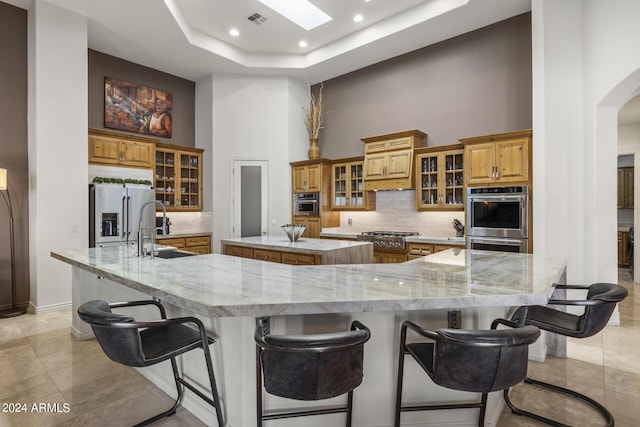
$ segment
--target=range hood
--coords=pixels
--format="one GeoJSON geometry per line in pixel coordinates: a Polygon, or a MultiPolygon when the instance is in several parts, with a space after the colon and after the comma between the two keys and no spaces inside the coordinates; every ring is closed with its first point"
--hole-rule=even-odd
{"type": "Polygon", "coordinates": [[[365,154],[363,171],[364,191],[377,190],[398,190],[414,188],[413,166],[414,160],[414,149],[421,146],[423,140],[427,134],[423,132],[417,129],[364,138],[361,139],[365,145],[365,154]]]}

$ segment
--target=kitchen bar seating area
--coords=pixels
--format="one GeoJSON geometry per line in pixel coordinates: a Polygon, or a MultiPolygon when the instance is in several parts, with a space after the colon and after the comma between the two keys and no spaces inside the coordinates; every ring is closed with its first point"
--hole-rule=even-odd
{"type": "MultiPolygon", "coordinates": [[[[158,258],[143,260],[130,256],[131,249],[126,247],[104,247],[69,251],[54,251],[51,256],[72,266],[77,303],[96,297],[107,300],[139,300],[150,296],[164,302],[169,317],[196,316],[218,341],[212,346],[215,375],[219,382],[220,398],[227,425],[251,426],[255,421],[255,351],[242,350],[252,348],[256,318],[268,317],[273,335],[307,335],[347,329],[346,325],[357,319],[371,331],[371,338],[365,345],[362,383],[354,392],[353,426],[373,426],[379,420],[392,425],[397,358],[397,342],[401,322],[408,321],[437,325],[450,307],[460,307],[465,329],[488,329],[494,318],[507,316],[511,306],[545,304],[559,281],[564,277],[565,264],[562,258],[488,251],[452,249],[400,264],[350,264],[298,266],[213,254],[171,259],[158,258]],[[196,270],[200,274],[186,278],[175,275],[187,270],[196,270]],[[497,264],[503,270],[503,275],[495,275],[497,264]],[[237,372],[249,374],[238,377],[237,372]]],[[[417,388],[415,381],[420,377],[409,370],[403,388],[407,401],[425,400],[437,403],[442,389],[421,379],[417,388]]],[[[294,401],[266,394],[265,406],[279,411],[312,410],[322,408],[322,402],[294,401]]],[[[206,411],[187,391],[182,405],[207,423],[215,423],[215,411],[206,411]]],[[[487,418],[492,425],[498,422],[502,410],[501,395],[488,395],[486,410],[487,418]]],[[[151,366],[139,372],[161,388],[171,377],[161,369],[153,370],[151,366]]],[[[454,411],[445,417],[463,425],[475,422],[477,415],[464,410],[454,411]]],[[[408,425],[424,423],[437,426],[443,419],[435,411],[436,418],[412,418],[419,413],[407,413],[403,418],[408,425]]],[[[331,418],[341,414],[310,417],[304,423],[311,426],[342,422],[331,418]]],[[[183,375],[202,382],[205,378],[194,363],[185,363],[183,375]]],[[[90,338],[91,334],[86,325],[74,319],[72,331],[77,338],[90,338]]],[[[468,394],[446,396],[450,404],[469,401],[468,394]]]]}

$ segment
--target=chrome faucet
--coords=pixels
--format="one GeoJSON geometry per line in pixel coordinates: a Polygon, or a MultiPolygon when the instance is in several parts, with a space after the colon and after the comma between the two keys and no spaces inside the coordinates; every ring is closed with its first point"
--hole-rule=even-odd
{"type": "MultiPolygon", "coordinates": [[[[138,257],[145,257],[144,248],[144,230],[142,227],[143,217],[144,208],[151,204],[155,204],[161,206],[163,213],[162,228],[162,235],[166,235],[166,209],[163,203],[157,200],[152,200],[147,202],[142,206],[139,214],[138,237],[138,257]]],[[[150,252],[152,259],[154,255],[155,237],[157,228],[154,227],[150,229],[153,230],[151,237],[151,248],[150,252]]]]}

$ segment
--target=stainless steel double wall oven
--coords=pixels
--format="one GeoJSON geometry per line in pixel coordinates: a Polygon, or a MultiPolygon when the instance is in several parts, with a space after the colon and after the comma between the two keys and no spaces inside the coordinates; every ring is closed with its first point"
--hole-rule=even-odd
{"type": "Polygon", "coordinates": [[[467,235],[467,249],[478,249],[525,253],[529,251],[529,195],[528,186],[511,186],[507,187],[479,187],[467,189],[466,209],[467,235]]]}

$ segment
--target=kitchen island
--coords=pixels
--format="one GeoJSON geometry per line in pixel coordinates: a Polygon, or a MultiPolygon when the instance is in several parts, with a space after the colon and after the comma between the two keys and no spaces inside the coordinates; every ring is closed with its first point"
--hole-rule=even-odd
{"type": "Polygon", "coordinates": [[[223,254],[295,265],[362,264],[373,263],[373,244],[366,242],[333,240],[309,238],[301,238],[297,241],[293,242],[284,236],[254,236],[250,237],[234,238],[221,240],[221,250],[223,254]]]}
{"type": "MultiPolygon", "coordinates": [[[[75,310],[79,304],[91,299],[101,298],[109,301],[156,298],[167,304],[169,316],[198,315],[218,342],[211,347],[228,426],[255,426],[255,348],[253,337],[256,317],[270,316],[274,333],[311,333],[346,330],[351,320],[358,319],[372,330],[372,338],[365,346],[365,379],[355,394],[353,426],[391,426],[393,417],[393,402],[399,328],[403,320],[410,319],[433,328],[446,326],[447,309],[461,309],[463,328],[488,328],[493,318],[505,315],[511,306],[544,304],[553,291],[553,284],[561,280],[565,269],[565,259],[526,254],[457,250],[449,250],[401,264],[376,264],[293,266],[216,254],[170,259],[141,259],[132,256],[131,247],[53,251],[51,256],[73,266],[74,335],[83,339],[91,336],[90,328],[78,319],[75,310]]],[[[412,364],[407,365],[405,388],[407,400],[453,401],[470,400],[469,394],[443,389],[434,385],[412,364]]],[[[408,413],[402,420],[409,425],[441,425],[445,420],[452,425],[471,425],[476,416],[475,411],[462,410],[424,413],[408,413]]],[[[172,392],[167,367],[152,368],[139,371],[168,393],[172,392]]],[[[214,414],[198,400],[187,395],[183,405],[206,423],[215,425],[214,414]]],[[[342,424],[343,415],[305,418],[304,423],[310,427],[342,424]]],[[[491,396],[486,420],[495,426],[502,407],[500,396],[491,396]]],[[[267,407],[310,407],[315,403],[298,402],[267,396],[267,407]]],[[[185,358],[184,365],[189,376],[202,377],[201,360],[185,358]]],[[[294,420],[279,425],[296,426],[294,420]]]]}

